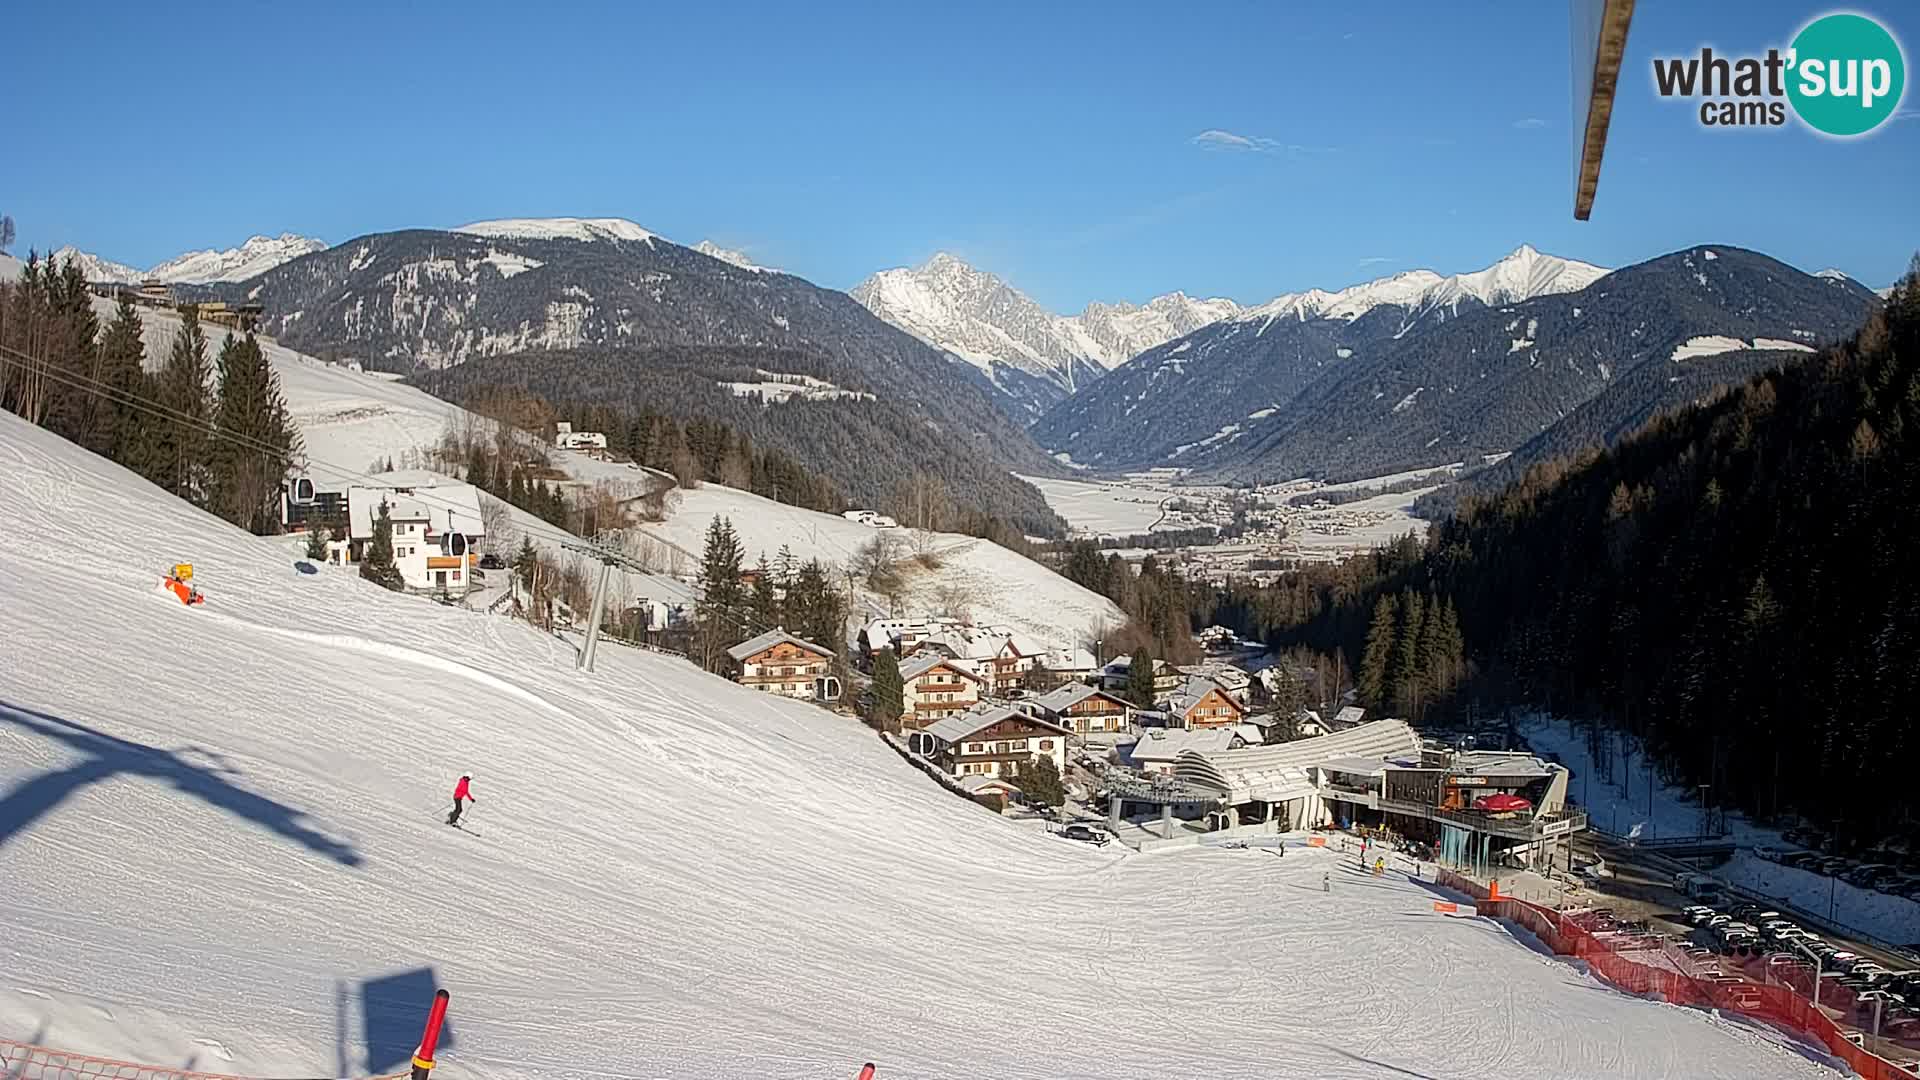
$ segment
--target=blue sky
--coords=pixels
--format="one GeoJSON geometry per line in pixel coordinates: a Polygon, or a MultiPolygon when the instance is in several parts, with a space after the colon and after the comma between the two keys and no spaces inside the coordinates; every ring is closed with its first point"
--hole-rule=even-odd
{"type": "MultiPolygon", "coordinates": [[[[1477,269],[1520,244],[1614,266],[1704,241],[1758,248],[1810,271],[1834,264],[1877,287],[1895,278],[1919,244],[1920,117],[1845,143],[1800,130],[1703,131],[1691,106],[1654,97],[1650,57],[1781,44],[1824,6],[1775,2],[1639,4],[1594,220],[1572,220],[1567,4],[1554,2],[1454,5],[1019,3],[964,4],[450,5],[196,5],[190,17],[163,5],[31,5],[12,14],[4,52],[12,85],[0,206],[18,222],[17,253],[69,243],[142,267],[190,248],[232,246],[253,233],[299,232],[339,243],[363,233],[509,216],[622,216],[688,245],[706,237],[826,285],[847,289],[875,269],[916,263],[944,248],[996,273],[1055,310],[1176,290],[1253,302],[1309,286],[1336,287],[1403,268],[1477,269]]],[[[1917,55],[1920,9],[1886,2],[1856,9],[1881,18],[1917,55]]]]}

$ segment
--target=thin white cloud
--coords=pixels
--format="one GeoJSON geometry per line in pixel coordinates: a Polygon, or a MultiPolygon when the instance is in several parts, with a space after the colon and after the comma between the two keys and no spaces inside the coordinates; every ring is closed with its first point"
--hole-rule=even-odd
{"type": "Polygon", "coordinates": [[[1515,121],[1512,126],[1517,129],[1525,130],[1542,128],[1546,126],[1546,122],[1542,119],[1537,117],[1527,117],[1515,121]]]}
{"type": "Polygon", "coordinates": [[[1902,109],[1895,113],[1892,119],[1896,121],[1920,120],[1920,109],[1902,109]]]}
{"type": "Polygon", "coordinates": [[[1208,129],[1191,138],[1191,142],[1206,149],[1239,152],[1271,152],[1280,145],[1273,139],[1244,135],[1218,129],[1208,129]]]}
{"type": "Polygon", "coordinates": [[[1365,257],[1358,260],[1358,266],[1363,267],[1395,261],[1393,257],[1377,256],[1365,257]]]}

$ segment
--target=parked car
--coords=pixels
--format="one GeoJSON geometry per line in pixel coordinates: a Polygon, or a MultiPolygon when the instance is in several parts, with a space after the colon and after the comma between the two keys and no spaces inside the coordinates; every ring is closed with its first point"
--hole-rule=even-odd
{"type": "Polygon", "coordinates": [[[1779,861],[1786,866],[1803,869],[1812,869],[1822,858],[1813,852],[1799,851],[1783,855],[1779,861]]]}
{"type": "Polygon", "coordinates": [[[1681,909],[1680,914],[1683,920],[1692,925],[1699,925],[1717,913],[1713,908],[1703,905],[1691,905],[1681,909]]]}
{"type": "Polygon", "coordinates": [[[1858,886],[1872,888],[1883,878],[1892,879],[1898,875],[1893,867],[1876,863],[1866,863],[1851,868],[1845,874],[1843,880],[1858,886]]]}
{"type": "Polygon", "coordinates": [[[478,566],[483,570],[496,570],[505,569],[507,564],[501,556],[495,553],[490,552],[481,556],[478,566]]]}
{"type": "Polygon", "coordinates": [[[1760,859],[1771,862],[1780,862],[1785,854],[1781,849],[1769,846],[1759,846],[1754,849],[1753,854],[1760,859]]]}
{"type": "Polygon", "coordinates": [[[1068,839],[1100,845],[1108,843],[1112,838],[1106,833],[1083,823],[1073,823],[1062,828],[1059,835],[1068,839]]]}

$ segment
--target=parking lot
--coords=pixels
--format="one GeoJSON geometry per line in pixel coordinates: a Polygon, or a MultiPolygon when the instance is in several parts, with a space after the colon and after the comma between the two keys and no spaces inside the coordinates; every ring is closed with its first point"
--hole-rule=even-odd
{"type": "Polygon", "coordinates": [[[1691,928],[1678,960],[1696,976],[1717,981],[1781,984],[1812,997],[1816,976],[1820,982],[1817,1003],[1830,1019],[1863,1034],[1862,1045],[1920,1074],[1920,958],[1894,957],[1897,967],[1834,942],[1755,902],[1726,905],[1693,905],[1682,910],[1681,917],[1691,928]]]}
{"type": "Polygon", "coordinates": [[[1740,985],[1785,985],[1810,996],[1816,956],[1822,957],[1821,1011],[1843,1026],[1860,1033],[1860,1043],[1877,1054],[1903,1065],[1920,1061],[1920,956],[1869,944],[1807,924],[1770,906],[1738,900],[1721,901],[1705,907],[1705,916],[1688,910],[1699,903],[1674,889],[1674,869],[1666,859],[1657,867],[1634,850],[1601,842],[1581,846],[1581,855],[1604,859],[1610,875],[1584,881],[1564,902],[1586,910],[1575,917],[1581,924],[1633,951],[1634,959],[1724,984],[1732,1001],[1740,997],[1740,985]],[[1882,1037],[1872,1035],[1876,1000],[1882,1037]]]}

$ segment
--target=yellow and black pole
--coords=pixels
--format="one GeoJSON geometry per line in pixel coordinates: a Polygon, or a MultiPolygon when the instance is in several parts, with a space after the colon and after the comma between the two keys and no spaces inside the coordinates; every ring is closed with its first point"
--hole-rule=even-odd
{"type": "Polygon", "coordinates": [[[419,1046],[412,1060],[411,1080],[427,1080],[435,1064],[434,1055],[450,999],[449,992],[441,988],[436,993],[419,1046]]]}

